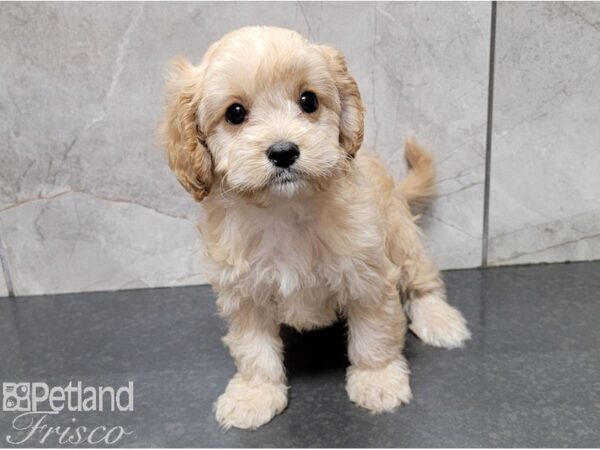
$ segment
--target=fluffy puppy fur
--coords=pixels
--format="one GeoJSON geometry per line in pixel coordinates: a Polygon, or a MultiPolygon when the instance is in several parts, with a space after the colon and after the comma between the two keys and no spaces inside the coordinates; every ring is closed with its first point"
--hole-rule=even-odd
{"type": "Polygon", "coordinates": [[[378,158],[358,151],[362,143],[364,109],[355,80],[350,76],[343,56],[331,47],[309,43],[295,31],[271,27],[246,27],[228,34],[209,48],[198,67],[177,59],[168,86],[168,100],[163,132],[169,163],[183,187],[205,208],[205,219],[200,226],[211,267],[211,282],[218,295],[218,305],[230,328],[224,339],[236,363],[237,372],[215,404],[216,418],[223,427],[256,428],[266,423],[287,406],[287,388],[279,326],[282,322],[302,331],[325,326],[342,316],[347,320],[349,361],[346,389],[351,401],[374,412],[389,411],[411,400],[408,365],[402,354],[408,315],[411,330],[426,343],[446,348],[460,347],[469,336],[463,316],[446,302],[445,288],[438,272],[423,250],[420,231],[410,207],[431,195],[434,176],[431,157],[413,141],[406,142],[406,157],[411,170],[403,183],[396,184],[378,158]],[[288,168],[277,167],[267,156],[269,146],[282,141],[296,144],[300,154],[288,168]],[[232,104],[243,105],[248,115],[237,125],[226,119],[226,112],[232,104]],[[315,93],[319,108],[307,114],[298,102],[305,91],[315,93]]]}

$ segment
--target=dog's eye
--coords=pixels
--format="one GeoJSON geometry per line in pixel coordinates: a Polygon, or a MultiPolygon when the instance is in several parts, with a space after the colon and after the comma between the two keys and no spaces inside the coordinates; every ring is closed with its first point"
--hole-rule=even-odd
{"type": "Polygon", "coordinates": [[[311,113],[315,112],[318,108],[318,100],[316,94],[310,91],[305,91],[307,92],[302,93],[300,97],[299,103],[304,112],[311,113]]]}
{"type": "Polygon", "coordinates": [[[237,125],[243,123],[246,118],[247,114],[246,110],[241,104],[235,103],[228,107],[225,115],[226,119],[229,123],[237,125]]]}

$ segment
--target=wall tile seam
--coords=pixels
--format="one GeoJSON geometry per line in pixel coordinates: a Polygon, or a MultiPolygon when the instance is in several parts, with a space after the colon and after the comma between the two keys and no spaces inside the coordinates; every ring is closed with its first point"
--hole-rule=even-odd
{"type": "Polygon", "coordinates": [[[7,290],[8,296],[10,298],[15,297],[14,289],[10,272],[8,264],[8,260],[6,252],[6,248],[2,239],[0,235],[0,260],[1,272],[4,279],[7,290]]]}
{"type": "Polygon", "coordinates": [[[488,89],[487,110],[485,156],[484,186],[482,236],[482,252],[481,267],[488,267],[489,222],[490,208],[491,165],[492,153],[493,121],[494,85],[495,67],[496,28],[497,8],[497,4],[495,0],[491,4],[490,39],[488,77],[488,89]]]}

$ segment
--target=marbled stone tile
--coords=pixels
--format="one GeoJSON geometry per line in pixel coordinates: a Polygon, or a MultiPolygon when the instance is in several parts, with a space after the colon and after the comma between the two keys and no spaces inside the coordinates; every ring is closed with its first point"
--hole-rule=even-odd
{"type": "Polygon", "coordinates": [[[494,125],[491,182],[489,260],[495,265],[594,259],[600,257],[600,127],[600,4],[579,2],[552,2],[548,3],[498,3],[495,78],[494,125]]]}
{"type": "Polygon", "coordinates": [[[169,60],[180,54],[197,63],[209,44],[231,29],[252,23],[291,27],[318,41],[331,44],[344,51],[368,107],[365,147],[381,155],[398,178],[405,172],[401,149],[405,136],[416,135],[435,152],[440,167],[439,195],[423,222],[432,254],[442,268],[475,266],[479,263],[481,219],[489,9],[488,4],[288,3],[29,3],[7,3],[0,14],[0,136],[5,146],[0,155],[0,230],[7,248],[7,257],[17,294],[50,293],[203,282],[199,235],[194,231],[200,209],[178,184],[167,167],[155,133],[162,114],[164,77],[169,60]]]}
{"type": "Polygon", "coordinates": [[[6,241],[12,243],[7,250],[16,295],[26,295],[65,291],[77,292],[202,283],[202,251],[194,222],[183,216],[170,215],[128,200],[106,199],[100,196],[68,190],[45,200],[33,200],[5,210],[0,214],[0,226],[6,241]]]}

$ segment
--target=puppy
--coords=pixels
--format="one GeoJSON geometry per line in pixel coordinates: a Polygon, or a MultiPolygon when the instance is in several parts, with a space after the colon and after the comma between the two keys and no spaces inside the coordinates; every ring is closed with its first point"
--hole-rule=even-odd
{"type": "Polygon", "coordinates": [[[470,335],[462,315],[446,302],[445,289],[439,273],[422,249],[421,233],[409,208],[432,194],[434,172],[430,156],[410,140],[404,149],[411,170],[402,184],[396,184],[378,158],[359,152],[363,137],[364,109],[356,82],[349,73],[343,56],[330,46],[311,44],[295,31],[272,27],[246,27],[228,34],[209,48],[198,67],[179,59],[169,80],[166,118],[162,128],[169,164],[184,188],[205,208],[205,219],[200,227],[210,263],[211,282],[218,295],[218,307],[230,326],[224,341],[236,362],[237,372],[215,404],[216,418],[223,427],[256,428],[268,422],[287,406],[287,387],[279,329],[282,322],[303,331],[325,326],[342,317],[347,320],[349,364],[346,389],[351,401],[373,412],[390,411],[411,400],[408,365],[402,354],[408,315],[411,330],[427,344],[448,348],[459,347],[470,335]]]}

